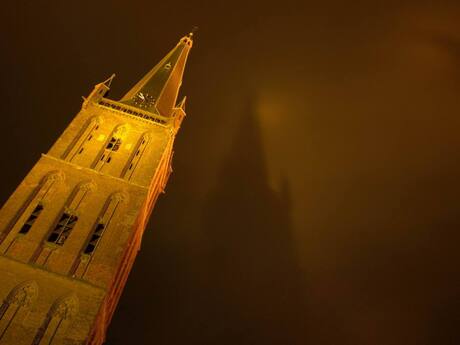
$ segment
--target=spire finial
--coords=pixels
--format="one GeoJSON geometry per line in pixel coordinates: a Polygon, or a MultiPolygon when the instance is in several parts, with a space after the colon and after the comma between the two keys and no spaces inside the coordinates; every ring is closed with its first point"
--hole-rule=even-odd
{"type": "Polygon", "coordinates": [[[110,88],[110,86],[115,76],[115,73],[113,73],[108,79],[103,82],[103,84],[104,84],[108,87],[110,88]]]}
{"type": "Polygon", "coordinates": [[[190,38],[194,38],[193,37],[198,30],[199,29],[198,26],[194,26],[191,31],[187,36],[190,38]]]}

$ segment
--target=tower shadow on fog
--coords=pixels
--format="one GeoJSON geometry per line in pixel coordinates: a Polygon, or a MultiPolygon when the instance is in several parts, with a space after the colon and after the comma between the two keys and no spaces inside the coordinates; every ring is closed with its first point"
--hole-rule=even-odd
{"type": "Polygon", "coordinates": [[[120,304],[120,312],[116,313],[110,330],[107,344],[114,345],[131,343],[142,344],[161,344],[244,345],[248,344],[305,345],[307,321],[303,279],[293,247],[289,190],[287,181],[279,194],[270,188],[259,126],[257,122],[253,101],[245,103],[238,115],[239,122],[233,137],[230,152],[224,156],[222,165],[218,171],[217,183],[207,196],[201,211],[198,209],[199,224],[189,222],[196,215],[190,200],[194,200],[187,192],[188,179],[175,181],[163,202],[164,209],[181,210],[180,216],[173,219],[167,212],[159,212],[156,219],[156,234],[145,239],[144,246],[150,249],[141,251],[120,304]],[[195,227],[201,227],[202,238],[188,241],[183,237],[190,231],[197,233],[195,227]]]}
{"type": "Polygon", "coordinates": [[[260,128],[256,117],[255,100],[248,101],[243,107],[230,150],[219,172],[216,187],[209,195],[204,210],[203,218],[204,234],[207,245],[202,282],[208,305],[212,306],[209,312],[213,325],[207,336],[205,343],[234,344],[305,344],[307,335],[305,315],[306,308],[303,278],[294,247],[290,215],[291,201],[287,181],[283,181],[281,192],[275,192],[269,185],[260,128]]]}

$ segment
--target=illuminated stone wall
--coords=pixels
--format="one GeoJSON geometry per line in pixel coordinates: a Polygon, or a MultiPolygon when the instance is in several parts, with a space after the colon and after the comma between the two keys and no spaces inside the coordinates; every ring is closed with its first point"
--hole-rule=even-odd
{"type": "MultiPolygon", "coordinates": [[[[110,86],[112,79],[98,85],[84,102],[81,110],[49,151],[40,158],[0,211],[0,344],[16,345],[101,344],[141,242],[142,235],[158,195],[163,192],[170,173],[173,141],[185,114],[183,102],[169,110],[167,116],[155,110],[153,102],[147,109],[103,98],[110,86]]],[[[171,81],[162,69],[165,87],[178,89],[191,39],[185,36],[173,51],[183,57],[173,65],[169,64],[167,71],[176,78],[171,81]]],[[[140,91],[132,97],[144,97],[148,90],[142,85],[136,84],[140,91]]],[[[147,82],[157,74],[151,72],[147,82]]]]}

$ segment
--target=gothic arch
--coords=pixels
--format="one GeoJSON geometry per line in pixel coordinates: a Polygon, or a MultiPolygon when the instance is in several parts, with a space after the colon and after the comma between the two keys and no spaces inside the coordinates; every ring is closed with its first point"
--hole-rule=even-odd
{"type": "Polygon", "coordinates": [[[64,181],[64,172],[55,170],[48,173],[44,176],[33,190],[30,195],[12,219],[4,231],[0,235],[0,252],[6,253],[14,241],[14,237],[8,236],[11,232],[15,237],[18,231],[26,235],[32,225],[32,224],[25,224],[32,218],[33,222],[38,216],[36,211],[42,212],[43,207],[43,203],[46,198],[48,198],[54,185],[63,181],[64,181]],[[27,225],[27,229],[23,227],[27,225]],[[5,241],[8,243],[3,243],[5,241]]]}
{"type": "Polygon", "coordinates": [[[66,204],[66,208],[72,211],[72,212],[76,212],[77,210],[78,209],[82,207],[82,203],[86,196],[91,192],[95,190],[97,186],[96,185],[93,180],[88,180],[80,183],[75,187],[70,196],[67,203],[66,204]]]}
{"type": "Polygon", "coordinates": [[[47,241],[53,243],[60,245],[63,245],[66,240],[70,235],[74,226],[78,220],[79,211],[83,206],[88,194],[96,188],[96,184],[92,181],[83,181],[75,187],[65,205],[63,210],[52,231],[48,235],[47,241]]]}
{"type": "Polygon", "coordinates": [[[109,200],[111,201],[113,200],[117,202],[121,202],[123,203],[128,202],[129,198],[129,194],[124,191],[117,191],[110,195],[109,200]]]}
{"type": "Polygon", "coordinates": [[[98,217],[81,250],[81,253],[72,266],[70,273],[79,277],[83,277],[92,259],[93,254],[98,247],[105,233],[111,224],[113,218],[120,204],[128,202],[128,193],[120,191],[110,195],[101,210],[98,217]]]}
{"type": "Polygon", "coordinates": [[[121,177],[130,180],[133,174],[136,169],[138,164],[142,157],[150,141],[152,136],[150,132],[146,132],[141,135],[131,155],[122,172],[121,177]]]}
{"type": "Polygon", "coordinates": [[[49,181],[54,182],[58,181],[59,182],[63,182],[65,178],[65,176],[63,172],[59,170],[54,170],[56,171],[52,171],[45,175],[42,181],[45,182],[49,181]]]}
{"type": "Polygon", "coordinates": [[[32,281],[26,281],[22,283],[17,286],[10,292],[5,300],[9,305],[14,304],[25,307],[29,307],[36,299],[38,295],[38,286],[36,282],[31,280],[32,281]]]}
{"type": "Polygon", "coordinates": [[[96,185],[91,179],[80,183],[73,189],[64,206],[49,231],[44,235],[42,244],[36,249],[29,262],[44,266],[50,257],[52,252],[56,250],[56,246],[63,246],[67,239],[71,234],[79,219],[80,209],[84,206],[88,199],[88,194],[92,191],[96,189],[96,185]],[[44,244],[46,243],[51,244],[51,246],[44,244]]]}
{"type": "MultiPolygon", "coordinates": [[[[50,172],[44,176],[40,182],[39,186],[37,190],[36,197],[37,200],[41,201],[47,197],[50,193],[51,190],[54,185],[60,183],[64,182],[65,178],[65,174],[61,171],[60,170],[56,170],[50,172]]],[[[33,201],[33,197],[31,201],[33,201]]]]}
{"type": "Polygon", "coordinates": [[[76,295],[72,293],[56,300],[51,307],[44,320],[41,326],[38,330],[33,341],[32,345],[37,345],[44,344],[51,345],[55,339],[59,339],[62,335],[62,332],[69,326],[72,319],[78,314],[79,306],[79,301],[76,295]]]}
{"type": "Polygon", "coordinates": [[[37,298],[38,294],[38,284],[34,281],[26,281],[13,288],[3,302],[0,308],[0,341],[8,330],[14,321],[22,311],[31,307],[37,298]]]}
{"type": "Polygon", "coordinates": [[[67,320],[72,318],[78,313],[79,305],[79,301],[76,295],[72,293],[66,296],[64,296],[55,301],[50,310],[49,315],[52,317],[56,317],[67,320]]]}
{"type": "Polygon", "coordinates": [[[119,137],[125,136],[127,132],[129,129],[130,125],[126,123],[122,124],[120,124],[115,127],[112,133],[112,136],[119,137]]]}
{"type": "Polygon", "coordinates": [[[107,138],[100,152],[97,156],[91,167],[96,170],[101,170],[103,166],[111,161],[113,154],[117,152],[123,143],[127,133],[130,129],[130,125],[126,123],[115,126],[111,133],[107,138]]]}
{"type": "Polygon", "coordinates": [[[85,144],[93,138],[94,132],[98,130],[100,125],[104,122],[101,116],[93,116],[87,120],[83,127],[62,155],[61,158],[65,160],[72,161],[76,155],[81,153],[84,149],[85,144]]]}

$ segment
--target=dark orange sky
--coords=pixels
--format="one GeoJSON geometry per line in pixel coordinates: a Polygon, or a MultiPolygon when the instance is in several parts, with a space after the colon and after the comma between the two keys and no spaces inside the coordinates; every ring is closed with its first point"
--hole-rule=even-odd
{"type": "Polygon", "coordinates": [[[42,153],[47,150],[80,108],[82,96],[115,71],[117,75],[110,96],[117,100],[194,26],[200,26],[185,73],[182,94],[188,95],[187,116],[176,143],[173,175],[154,212],[142,248],[108,334],[107,344],[184,344],[447,345],[460,343],[459,215],[460,175],[460,3],[453,1],[364,1],[242,2],[161,2],[132,0],[104,2],[18,1],[2,5],[0,25],[3,150],[1,201],[5,201],[42,153]]]}

